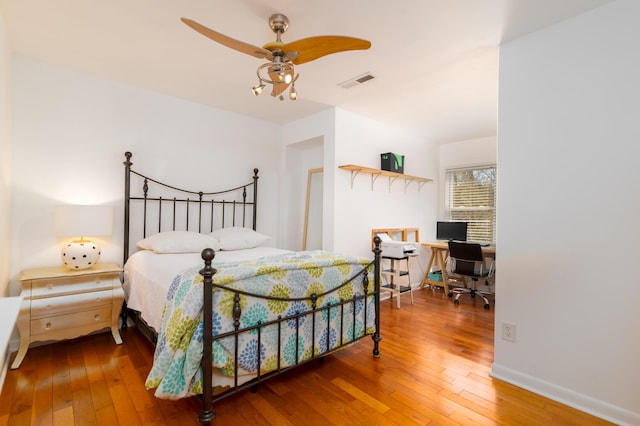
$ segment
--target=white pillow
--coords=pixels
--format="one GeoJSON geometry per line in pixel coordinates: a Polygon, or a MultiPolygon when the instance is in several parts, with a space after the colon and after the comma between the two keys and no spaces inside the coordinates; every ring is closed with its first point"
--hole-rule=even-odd
{"type": "Polygon", "coordinates": [[[170,231],[154,234],[138,242],[136,246],[140,249],[150,250],[156,253],[193,253],[200,252],[206,248],[211,248],[215,250],[220,250],[220,242],[210,234],[203,234],[195,232],[185,231],[170,231]]]}
{"type": "Polygon", "coordinates": [[[267,236],[259,233],[250,228],[240,227],[228,227],[217,230],[210,234],[218,240],[220,244],[220,249],[229,251],[253,248],[258,246],[271,238],[267,236]]]}

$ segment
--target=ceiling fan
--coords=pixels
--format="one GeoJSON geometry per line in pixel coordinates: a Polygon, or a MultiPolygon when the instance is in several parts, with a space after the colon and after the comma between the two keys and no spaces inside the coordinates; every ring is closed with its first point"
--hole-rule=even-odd
{"type": "Polygon", "coordinates": [[[283,100],[282,93],[290,86],[289,98],[294,101],[297,97],[295,82],[299,75],[295,74],[294,65],[298,65],[315,60],[326,55],[352,50],[366,50],[372,45],[369,41],[352,37],[338,36],[318,36],[301,39],[290,43],[284,43],[281,39],[282,34],[288,29],[289,19],[283,14],[277,13],[270,16],[269,21],[269,26],[276,35],[276,40],[259,47],[231,38],[204,26],[188,18],[181,18],[182,22],[203,35],[227,47],[260,59],[264,59],[268,61],[257,68],[258,84],[252,88],[254,95],[258,96],[268,84],[272,85],[271,95],[283,100]]]}

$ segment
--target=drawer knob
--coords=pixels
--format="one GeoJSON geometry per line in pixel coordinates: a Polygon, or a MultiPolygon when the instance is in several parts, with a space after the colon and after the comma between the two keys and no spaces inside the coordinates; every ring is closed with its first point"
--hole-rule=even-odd
{"type": "Polygon", "coordinates": [[[48,290],[52,290],[53,288],[53,284],[49,283],[48,285],[47,283],[47,288],[48,290]]]}
{"type": "Polygon", "coordinates": [[[48,330],[52,328],[52,324],[49,322],[48,321],[45,325],[45,329],[48,330]]]}
{"type": "Polygon", "coordinates": [[[99,314],[95,314],[94,316],[94,320],[98,321],[99,320],[101,319],[101,315],[99,314]]]}
{"type": "Polygon", "coordinates": [[[48,304],[46,307],[46,309],[50,309],[49,310],[53,308],[53,305],[52,304],[48,304]]]}

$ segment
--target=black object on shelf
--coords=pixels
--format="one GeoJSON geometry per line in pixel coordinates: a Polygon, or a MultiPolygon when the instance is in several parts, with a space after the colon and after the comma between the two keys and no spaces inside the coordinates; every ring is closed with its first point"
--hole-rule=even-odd
{"type": "Polygon", "coordinates": [[[404,173],[404,155],[396,154],[391,152],[387,153],[381,153],[381,169],[387,171],[399,173],[404,173]]]}

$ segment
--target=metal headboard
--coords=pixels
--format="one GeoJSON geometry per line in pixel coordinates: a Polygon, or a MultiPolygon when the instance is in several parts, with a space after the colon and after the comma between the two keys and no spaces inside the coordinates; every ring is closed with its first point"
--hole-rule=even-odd
{"type": "Polygon", "coordinates": [[[258,169],[253,169],[252,182],[230,189],[212,192],[185,190],[163,183],[132,170],[131,152],[125,152],[125,176],[123,264],[127,262],[130,252],[132,221],[132,208],[139,207],[141,211],[134,212],[140,220],[135,223],[141,230],[136,229],[142,238],[155,233],[180,230],[204,233],[228,226],[237,226],[250,227],[256,231],[257,215],[258,169]],[[248,189],[253,189],[253,195],[248,197],[248,189]],[[249,218],[250,225],[246,224],[249,218]]]}

